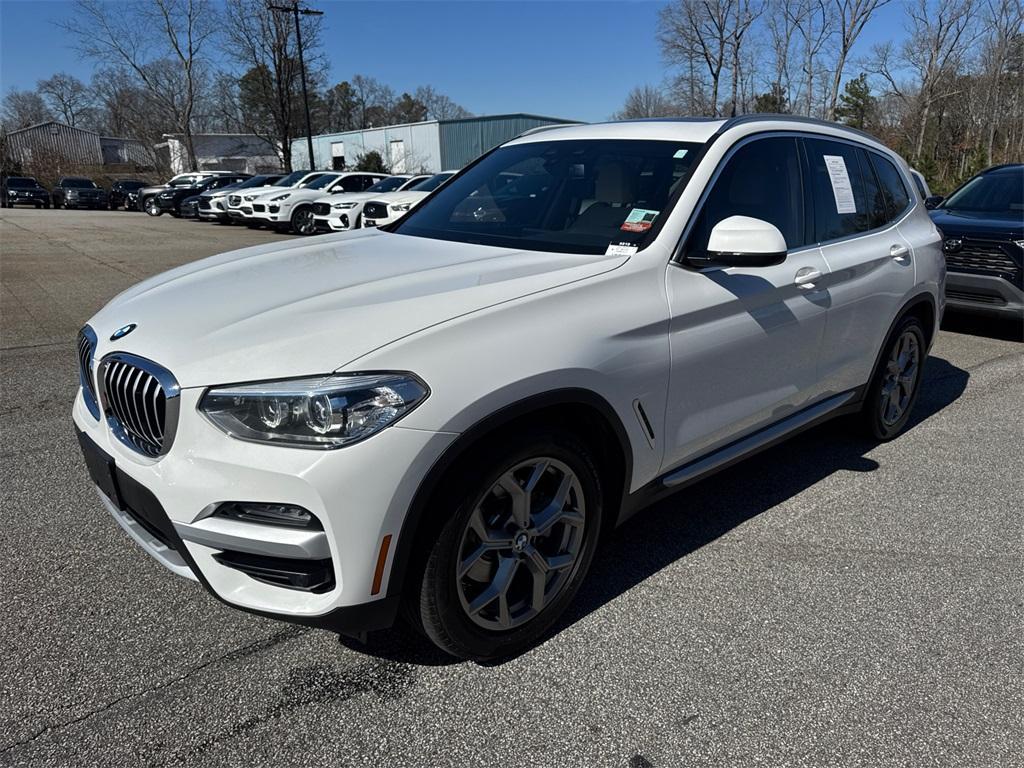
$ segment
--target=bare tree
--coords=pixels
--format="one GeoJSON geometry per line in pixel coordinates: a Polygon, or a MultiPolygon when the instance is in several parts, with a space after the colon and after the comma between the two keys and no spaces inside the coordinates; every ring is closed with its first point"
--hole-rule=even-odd
{"type": "Polygon", "coordinates": [[[203,82],[207,50],[216,26],[214,10],[209,0],[148,0],[144,3],[98,0],[77,0],[72,18],[61,25],[75,38],[79,50],[87,57],[110,66],[127,68],[139,80],[154,102],[173,117],[175,129],[182,134],[190,167],[196,170],[197,162],[193,137],[193,116],[203,82]]]}
{"type": "MultiPolygon", "coordinates": [[[[227,0],[225,7],[225,21],[220,41],[224,55],[238,67],[239,99],[238,120],[245,129],[262,137],[278,149],[284,168],[292,169],[291,145],[293,138],[300,134],[304,119],[301,99],[300,72],[294,23],[292,17],[272,12],[261,0],[227,0]]],[[[324,63],[318,51],[321,31],[321,16],[302,16],[300,20],[308,79],[314,88],[323,81],[324,63]]]]}
{"type": "Polygon", "coordinates": [[[436,91],[433,86],[419,86],[413,94],[414,98],[426,107],[428,119],[435,120],[458,119],[473,116],[470,112],[447,96],[436,91]]]}
{"type": "Polygon", "coordinates": [[[675,115],[678,111],[664,91],[651,85],[645,84],[634,88],[630,91],[621,110],[612,115],[612,120],[620,120],[665,117],[675,115]]]}
{"type": "Polygon", "coordinates": [[[70,126],[78,126],[84,119],[88,119],[93,108],[93,97],[91,92],[85,84],[77,78],[69,74],[61,72],[43,80],[37,81],[37,90],[47,103],[53,113],[70,126]]]}
{"type": "Polygon", "coordinates": [[[17,90],[10,90],[3,100],[2,109],[2,122],[7,131],[15,130],[53,119],[52,115],[45,101],[37,91],[17,90]]]}
{"type": "MultiPolygon", "coordinates": [[[[985,105],[982,111],[983,115],[997,115],[1003,113],[1004,97],[1013,98],[1013,91],[1007,88],[1012,68],[1011,61],[1015,45],[1020,50],[1024,36],[1024,5],[1018,0],[987,0],[983,21],[986,30],[981,58],[982,70],[985,82],[985,105]]],[[[985,126],[985,156],[987,165],[993,164],[995,139],[1000,121],[990,119],[985,126]]],[[[1020,97],[1018,81],[1017,99],[1019,104],[1020,97]]]]}
{"type": "Polygon", "coordinates": [[[877,64],[876,71],[885,79],[892,91],[907,103],[914,102],[919,120],[911,158],[915,163],[921,160],[925,137],[934,107],[939,100],[955,93],[955,74],[963,62],[964,57],[976,38],[972,16],[976,0],[914,0],[913,4],[907,6],[908,22],[908,38],[896,54],[891,43],[875,47],[874,54],[877,64]],[[917,93],[913,94],[899,84],[897,77],[901,67],[915,76],[917,93]]]}
{"type": "Polygon", "coordinates": [[[732,58],[731,83],[730,116],[735,116],[738,112],[738,99],[743,77],[742,58],[743,43],[751,27],[763,10],[763,6],[759,3],[755,4],[750,0],[735,0],[728,38],[732,58]]]}
{"type": "Polygon", "coordinates": [[[787,7],[786,12],[794,16],[794,23],[800,40],[803,78],[801,82],[802,99],[798,97],[798,101],[803,101],[803,114],[809,116],[820,115],[820,111],[815,109],[817,96],[818,76],[822,71],[819,56],[833,35],[834,29],[834,21],[831,17],[825,0],[798,0],[787,7]]]}
{"type": "Polygon", "coordinates": [[[694,51],[703,63],[709,79],[710,91],[707,109],[713,117],[720,114],[719,97],[723,75],[730,46],[730,38],[736,0],[675,0],[659,11],[658,37],[664,59],[675,68],[692,68],[694,51]]]}
{"type": "Polygon", "coordinates": [[[825,118],[834,121],[841,82],[844,74],[846,63],[854,46],[874,12],[890,2],[890,0],[832,0],[837,21],[838,45],[833,71],[833,77],[825,118]]]}

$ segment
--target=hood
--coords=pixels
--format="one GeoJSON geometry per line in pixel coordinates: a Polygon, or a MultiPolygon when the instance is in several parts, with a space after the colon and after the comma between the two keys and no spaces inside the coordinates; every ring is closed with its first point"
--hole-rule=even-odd
{"type": "Polygon", "coordinates": [[[379,202],[389,204],[411,202],[416,202],[426,197],[431,192],[421,192],[410,190],[387,193],[382,193],[367,199],[375,202],[379,202]]]}
{"type": "Polygon", "coordinates": [[[290,196],[284,202],[290,204],[297,202],[310,201],[314,201],[325,197],[329,199],[336,200],[343,198],[348,199],[350,195],[343,193],[339,193],[332,195],[324,195],[323,190],[315,189],[298,188],[289,190],[290,196]]]}
{"type": "Polygon", "coordinates": [[[145,187],[132,191],[136,194],[146,195],[159,192],[170,187],[166,184],[161,184],[157,185],[145,187]]]}
{"type": "Polygon", "coordinates": [[[435,324],[506,301],[606,272],[620,266],[628,257],[543,253],[427,239],[369,229],[286,243],[273,243],[210,257],[151,278],[118,295],[89,322],[98,336],[97,356],[120,350],[149,358],[170,369],[183,388],[326,373],[335,370],[384,345],[435,324]],[[131,322],[138,325],[132,333],[113,343],[108,339],[115,330],[131,322]]]}
{"type": "Polygon", "coordinates": [[[379,199],[384,193],[350,192],[352,193],[345,193],[322,195],[316,198],[313,202],[330,204],[338,201],[345,202],[362,202],[379,199]]]}
{"type": "Polygon", "coordinates": [[[994,239],[1010,239],[1017,240],[1024,239],[1024,215],[1000,214],[981,212],[956,211],[939,208],[928,212],[934,223],[940,230],[944,237],[961,236],[994,239]]]}

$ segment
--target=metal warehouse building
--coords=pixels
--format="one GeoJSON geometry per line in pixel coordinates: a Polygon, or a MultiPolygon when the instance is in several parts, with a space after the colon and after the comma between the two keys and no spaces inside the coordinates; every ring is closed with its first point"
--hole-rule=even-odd
{"type": "Polygon", "coordinates": [[[98,166],[104,164],[132,164],[142,166],[153,166],[152,156],[140,141],[133,139],[114,137],[102,137],[97,133],[68,125],[58,121],[48,121],[7,133],[7,151],[12,159],[28,167],[49,160],[66,163],[72,166],[98,166]]]}
{"type": "Polygon", "coordinates": [[[393,173],[432,172],[461,168],[491,148],[532,128],[548,125],[574,123],[578,121],[520,113],[429,121],[313,136],[314,163],[309,165],[306,137],[292,141],[292,162],[294,168],[341,169],[355,166],[361,156],[376,150],[393,173]]]}

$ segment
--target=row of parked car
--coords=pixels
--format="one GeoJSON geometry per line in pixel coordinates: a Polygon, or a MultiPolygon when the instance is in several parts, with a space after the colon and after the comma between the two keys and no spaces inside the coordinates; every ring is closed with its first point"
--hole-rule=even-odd
{"type": "Polygon", "coordinates": [[[396,220],[451,176],[454,172],[434,174],[390,174],[352,171],[312,171],[301,170],[286,174],[255,175],[224,171],[210,171],[179,174],[163,184],[151,185],[141,180],[123,180],[115,182],[108,192],[89,178],[63,177],[52,191],[47,190],[31,177],[8,177],[3,183],[3,203],[5,207],[23,204],[43,208],[96,208],[141,211],[153,216],[169,215],[226,223],[243,223],[251,227],[264,226],[303,235],[346,230],[389,223],[396,220]]]}

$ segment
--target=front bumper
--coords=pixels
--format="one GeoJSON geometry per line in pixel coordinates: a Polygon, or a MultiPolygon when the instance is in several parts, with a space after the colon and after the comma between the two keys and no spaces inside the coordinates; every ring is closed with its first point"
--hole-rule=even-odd
{"type": "Polygon", "coordinates": [[[316,451],[248,443],[224,435],[195,411],[202,390],[182,390],[181,416],[172,449],[157,462],[136,454],[115,438],[104,423],[91,417],[79,392],[72,414],[80,437],[111,458],[120,502],[100,490],[102,502],[121,527],[149,554],[177,574],[197,579],[217,598],[234,607],[298,623],[351,632],[382,628],[393,622],[399,598],[388,590],[388,580],[406,512],[421,478],[455,436],[393,426],[370,439],[335,451],[316,451]],[[226,554],[262,552],[268,557],[294,557],[296,562],[324,562],[326,554],[333,569],[331,588],[315,592],[293,589],[261,581],[221,561],[226,554]],[[324,526],[322,537],[300,530],[209,517],[209,512],[217,503],[230,500],[296,504],[314,513],[324,526]],[[391,537],[382,580],[376,593],[372,590],[377,562],[386,536],[391,537]]]}
{"type": "Polygon", "coordinates": [[[340,216],[314,216],[314,223],[317,231],[323,233],[339,231],[348,231],[350,228],[347,214],[343,214],[344,219],[340,216]]]}
{"type": "Polygon", "coordinates": [[[1012,283],[1002,277],[947,270],[945,295],[948,309],[956,310],[1014,319],[1024,318],[1024,291],[1012,283]]]}
{"type": "Polygon", "coordinates": [[[13,193],[8,193],[8,202],[13,205],[22,204],[30,204],[36,206],[48,206],[50,203],[49,195],[44,192],[30,194],[22,193],[13,193]]]}

